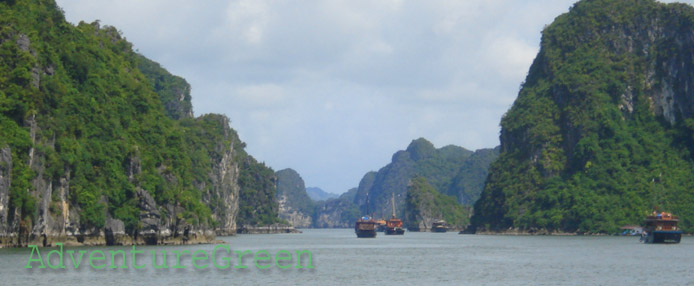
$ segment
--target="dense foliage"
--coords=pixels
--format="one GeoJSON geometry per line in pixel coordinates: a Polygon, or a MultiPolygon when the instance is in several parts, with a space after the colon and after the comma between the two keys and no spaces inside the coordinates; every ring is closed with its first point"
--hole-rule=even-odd
{"type": "Polygon", "coordinates": [[[279,218],[279,207],[276,198],[276,179],[274,171],[263,163],[259,163],[252,156],[245,156],[241,162],[239,184],[241,188],[239,196],[239,212],[237,220],[239,225],[262,226],[285,222],[279,218]]]}
{"type": "Polygon", "coordinates": [[[363,213],[373,213],[378,217],[390,217],[391,211],[391,194],[395,194],[396,213],[399,217],[403,214],[408,182],[416,177],[423,177],[439,193],[449,195],[457,198],[458,203],[463,203],[469,206],[476,200],[482,190],[489,165],[498,155],[498,150],[488,149],[483,149],[473,152],[460,147],[451,145],[436,149],[432,143],[423,138],[420,138],[412,141],[406,150],[396,152],[393,156],[392,162],[378,171],[367,173],[360,183],[354,202],[360,206],[363,213]]]}
{"type": "Polygon", "coordinates": [[[489,165],[499,156],[499,147],[492,149],[481,149],[476,151],[467,158],[462,164],[456,174],[451,180],[447,191],[443,193],[456,197],[458,202],[466,206],[472,206],[478,199],[484,187],[488,174],[489,165]]]}
{"type": "Polygon", "coordinates": [[[159,95],[161,101],[164,106],[166,114],[173,119],[179,119],[188,117],[192,117],[193,113],[192,108],[190,92],[190,86],[183,78],[172,75],[158,64],[140,55],[136,55],[138,59],[138,68],[149,80],[151,88],[159,95]]]}
{"type": "MultiPolygon", "coordinates": [[[[445,195],[438,192],[427,181],[425,177],[416,177],[411,180],[406,193],[404,222],[406,226],[411,227],[419,225],[421,221],[428,219],[434,221],[441,219],[445,220],[447,224],[459,228],[468,225],[468,210],[457,202],[454,197],[445,195]]],[[[424,226],[430,228],[431,224],[424,226]]]]}
{"type": "MultiPolygon", "coordinates": [[[[182,213],[162,215],[199,225],[214,225],[210,209],[217,207],[204,204],[202,198],[212,185],[209,177],[212,169],[232,143],[238,149],[234,158],[243,164],[241,176],[243,180],[242,197],[258,198],[256,190],[274,190],[274,184],[266,184],[265,178],[272,177],[272,171],[243,152],[243,145],[234,131],[229,128],[227,119],[215,114],[192,119],[188,84],[180,78],[171,75],[156,64],[133,52],[132,47],[114,27],[100,27],[99,22],[74,26],[66,22],[63,14],[53,0],[0,1],[0,148],[9,147],[12,152],[11,210],[17,209],[25,229],[30,229],[36,218],[38,189],[31,184],[38,178],[57,186],[63,178],[69,181],[69,202],[78,213],[83,228],[101,228],[107,215],[124,221],[129,232],[137,228],[140,212],[135,194],[138,187],[146,190],[154,197],[158,205],[172,204],[185,209],[182,213]]],[[[270,210],[258,219],[263,222],[272,220],[263,216],[277,216],[270,210]]],[[[59,215],[61,208],[51,206],[52,215],[59,215]]],[[[56,203],[60,198],[54,194],[52,200],[56,203]]]]}
{"type": "Polygon", "coordinates": [[[306,190],[304,182],[300,175],[295,170],[287,168],[279,171],[275,173],[277,180],[276,184],[277,196],[278,198],[282,196],[286,197],[286,203],[287,207],[307,215],[308,216],[312,216],[315,211],[316,204],[309,196],[306,190]]]}
{"type": "Polygon", "coordinates": [[[502,155],[492,166],[485,189],[476,205],[472,222],[475,227],[496,230],[511,228],[587,233],[614,233],[621,225],[642,223],[645,214],[656,208],[673,212],[681,218],[680,225],[687,231],[694,232],[694,166],[693,118],[691,76],[694,66],[691,51],[692,41],[690,35],[694,25],[694,8],[681,4],[663,4],[650,0],[589,0],[576,3],[568,13],[560,16],[543,31],[541,49],[534,62],[514,104],[501,120],[502,155]]]}

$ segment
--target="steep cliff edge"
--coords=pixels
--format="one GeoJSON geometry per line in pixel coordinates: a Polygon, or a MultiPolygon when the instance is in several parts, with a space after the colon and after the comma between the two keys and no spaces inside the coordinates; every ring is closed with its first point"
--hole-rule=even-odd
{"type": "Polygon", "coordinates": [[[300,175],[295,170],[287,168],[276,172],[277,182],[276,181],[277,191],[277,199],[279,203],[279,212],[280,218],[284,219],[293,226],[299,228],[304,228],[313,226],[313,217],[315,210],[315,205],[307,194],[304,182],[300,175]]]}
{"type": "Polygon", "coordinates": [[[626,1],[587,0],[576,3],[568,13],[560,16],[542,32],[541,48],[513,105],[501,120],[501,157],[492,165],[486,186],[474,209],[473,228],[484,231],[598,233],[613,233],[622,225],[641,223],[644,215],[655,207],[680,215],[680,226],[688,232],[694,231],[694,182],[691,175],[694,171],[694,117],[694,52],[694,7],[682,4],[664,4],[649,0],[626,1]]]}
{"type": "Polygon", "coordinates": [[[410,231],[431,231],[434,222],[444,220],[448,228],[452,230],[459,230],[468,225],[468,220],[469,209],[457,203],[454,197],[445,195],[438,192],[430,185],[424,177],[415,177],[408,184],[405,202],[403,222],[410,231]]]}
{"type": "Polygon", "coordinates": [[[134,52],[129,44],[114,27],[101,27],[98,22],[74,26],[66,22],[61,11],[52,0],[20,0],[0,2],[0,84],[0,246],[53,245],[57,242],[76,245],[178,244],[213,242],[216,235],[236,234],[239,221],[254,223],[263,219],[246,212],[240,221],[239,208],[258,201],[258,193],[266,194],[257,209],[269,209],[262,214],[271,224],[278,220],[275,206],[273,171],[247,154],[241,141],[225,116],[210,114],[194,118],[190,101],[190,86],[182,79],[172,75],[155,63],[134,52]],[[240,202],[240,198],[257,198],[240,202]]]}

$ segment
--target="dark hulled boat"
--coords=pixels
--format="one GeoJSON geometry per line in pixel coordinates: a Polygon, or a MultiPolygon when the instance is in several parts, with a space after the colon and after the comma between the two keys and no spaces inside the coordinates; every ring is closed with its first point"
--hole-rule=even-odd
{"type": "Polygon", "coordinates": [[[438,220],[440,221],[433,222],[432,225],[431,232],[438,232],[443,233],[447,232],[448,227],[447,226],[444,220],[438,220]]]}
{"type": "Polygon", "coordinates": [[[393,193],[392,202],[392,217],[388,220],[386,222],[385,234],[388,235],[403,235],[404,233],[403,222],[395,216],[395,210],[394,195],[393,193]]]}
{"type": "Polygon", "coordinates": [[[364,216],[356,221],[355,226],[355,232],[358,238],[372,238],[376,237],[376,227],[377,223],[372,218],[368,216],[364,216]]]}
{"type": "Polygon", "coordinates": [[[644,233],[641,239],[646,243],[680,243],[682,232],[678,227],[678,217],[666,212],[659,213],[655,212],[653,214],[646,217],[645,221],[646,225],[644,228],[644,233]]]}
{"type": "Polygon", "coordinates": [[[385,235],[403,235],[404,233],[404,229],[402,226],[403,224],[401,220],[396,218],[390,218],[386,223],[385,235]]]}

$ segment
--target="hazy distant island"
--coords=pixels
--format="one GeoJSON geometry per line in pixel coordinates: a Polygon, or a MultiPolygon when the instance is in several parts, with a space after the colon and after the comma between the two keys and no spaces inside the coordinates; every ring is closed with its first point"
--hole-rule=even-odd
{"type": "Polygon", "coordinates": [[[339,197],[339,195],[337,194],[327,192],[318,187],[306,187],[306,191],[309,197],[314,201],[324,201],[330,199],[334,199],[339,197]]]}

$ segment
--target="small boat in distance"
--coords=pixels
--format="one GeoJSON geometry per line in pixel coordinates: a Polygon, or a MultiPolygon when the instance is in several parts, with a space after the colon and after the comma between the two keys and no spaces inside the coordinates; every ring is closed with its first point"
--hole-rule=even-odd
{"type": "Polygon", "coordinates": [[[448,226],[447,226],[445,221],[443,220],[439,220],[437,221],[432,223],[431,233],[432,232],[439,232],[443,233],[447,232],[448,226]]]}
{"type": "Polygon", "coordinates": [[[372,218],[368,216],[364,216],[356,221],[355,226],[355,232],[358,238],[372,238],[376,237],[376,221],[372,218]]]}
{"type": "Polygon", "coordinates": [[[641,240],[647,243],[680,243],[682,232],[677,225],[679,220],[677,216],[673,216],[671,213],[654,211],[652,215],[646,216],[645,223],[644,232],[642,235],[641,240]]]}
{"type": "Polygon", "coordinates": [[[393,193],[392,200],[392,217],[388,220],[386,221],[386,225],[385,234],[388,235],[403,235],[404,233],[404,228],[402,227],[403,223],[400,219],[396,218],[395,211],[394,195],[393,193]]]}

